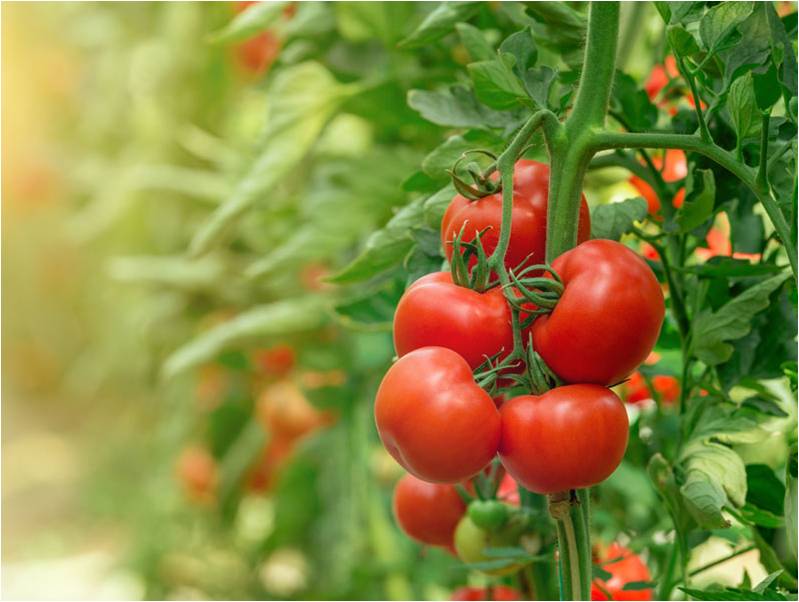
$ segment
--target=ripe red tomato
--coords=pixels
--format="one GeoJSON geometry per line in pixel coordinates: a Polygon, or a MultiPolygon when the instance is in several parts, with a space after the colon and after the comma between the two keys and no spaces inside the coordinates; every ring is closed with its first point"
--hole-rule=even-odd
{"type": "MultiPolygon", "coordinates": [[[[659,395],[661,402],[665,405],[673,405],[680,395],[680,387],[678,379],[673,376],[667,375],[655,375],[652,379],[652,385],[659,395]]],[[[638,403],[651,398],[651,393],[642,374],[636,371],[631,375],[630,380],[624,385],[625,395],[625,401],[629,403],[638,403]]]]}
{"type": "Polygon", "coordinates": [[[612,543],[607,549],[600,559],[600,563],[603,569],[613,575],[607,582],[596,578],[592,585],[591,600],[599,600],[648,601],[653,599],[653,589],[633,590],[623,590],[624,585],[633,582],[651,581],[651,575],[646,565],[638,555],[617,543],[612,543]],[[611,595],[609,599],[605,592],[611,595]]]}
{"type": "Polygon", "coordinates": [[[486,358],[502,351],[506,354],[513,349],[513,337],[510,308],[500,288],[495,288],[482,293],[454,284],[450,272],[438,272],[424,276],[412,284],[399,301],[394,318],[394,341],[398,356],[402,356],[415,349],[431,346],[445,347],[456,352],[466,360],[472,369],[477,368],[486,358]]]}
{"type": "MultiPolygon", "coordinates": [[[[509,247],[505,259],[507,269],[514,269],[531,255],[525,266],[545,262],[545,257],[549,172],[548,165],[530,160],[519,160],[515,165],[512,223],[509,247]]],[[[455,196],[448,207],[442,221],[441,232],[442,242],[447,258],[451,260],[453,252],[452,242],[466,223],[464,242],[472,241],[477,233],[489,228],[480,238],[487,255],[493,252],[498,242],[500,232],[502,207],[501,192],[473,201],[459,195],[455,196]]],[[[578,243],[590,238],[590,215],[584,195],[581,202],[578,232],[578,243]]],[[[473,258],[472,265],[477,261],[473,258]]]]}
{"type": "Polygon", "coordinates": [[[522,600],[521,593],[514,588],[503,585],[496,585],[483,588],[465,586],[457,589],[452,594],[450,600],[455,601],[482,601],[486,600],[503,601],[509,601],[522,600]]]}
{"type": "Polygon", "coordinates": [[[266,374],[270,376],[284,376],[290,372],[294,367],[296,363],[296,354],[294,350],[290,345],[284,344],[278,344],[269,348],[257,350],[253,355],[253,362],[266,374]]]}
{"type": "Polygon", "coordinates": [[[552,264],[564,283],[564,291],[553,311],[536,319],[532,327],[534,348],[554,372],[566,382],[611,385],[621,382],[646,358],[657,340],[665,310],[662,289],[649,266],[634,252],[618,242],[598,239],[585,242],[557,258],[552,264]]]}
{"type": "MultiPolygon", "coordinates": [[[[656,155],[651,158],[655,167],[661,171],[661,175],[664,181],[669,183],[681,180],[687,176],[687,161],[684,151],[677,149],[668,149],[665,153],[665,165],[662,155],[656,155]]],[[[660,208],[660,202],[656,193],[646,181],[636,176],[632,176],[629,181],[641,194],[647,200],[649,214],[655,214],[660,208]]],[[[680,188],[672,199],[672,204],[676,209],[684,204],[685,188],[680,188]]]]}
{"type": "Polygon", "coordinates": [[[454,486],[425,482],[407,473],[399,481],[394,489],[393,506],[395,518],[404,532],[410,537],[422,543],[447,547],[454,545],[454,533],[459,521],[466,511],[466,507],[454,486]]]}
{"type": "MultiPolygon", "coordinates": [[[[247,40],[237,44],[234,48],[236,59],[243,69],[253,75],[261,75],[267,71],[279,54],[281,47],[281,41],[271,31],[264,31],[247,40]]],[[[249,7],[258,3],[251,1],[234,2],[234,9],[236,13],[246,11],[249,7]]]]}
{"type": "Polygon", "coordinates": [[[658,64],[653,66],[648,79],[645,85],[645,89],[650,99],[654,101],[660,93],[662,89],[666,87],[670,80],[679,76],[679,71],[676,64],[675,56],[669,55],[665,59],[663,65],[658,64]]]}
{"type": "Polygon", "coordinates": [[[259,396],[256,406],[256,415],[266,431],[273,437],[278,436],[293,440],[298,439],[332,423],[334,418],[330,412],[320,411],[309,402],[299,387],[291,381],[280,381],[265,388],[259,396]]]}
{"type": "Polygon", "coordinates": [[[525,395],[510,400],[501,408],[502,433],[499,451],[501,460],[510,475],[526,488],[537,493],[552,493],[593,486],[610,476],[622,459],[626,448],[628,436],[628,419],[623,403],[610,389],[596,385],[580,384],[555,388],[539,396],[525,395]]]}
{"type": "Polygon", "coordinates": [[[413,351],[402,357],[388,370],[378,390],[375,403],[375,416],[378,432],[387,451],[407,470],[421,479],[432,482],[457,483],[471,477],[484,468],[495,456],[499,442],[500,424],[499,414],[491,397],[475,383],[469,364],[454,351],[441,347],[427,347],[413,351]]]}

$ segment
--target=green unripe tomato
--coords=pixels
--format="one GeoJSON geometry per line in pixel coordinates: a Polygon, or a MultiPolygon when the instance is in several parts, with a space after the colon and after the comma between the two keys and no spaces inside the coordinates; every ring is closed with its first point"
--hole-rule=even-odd
{"type": "Polygon", "coordinates": [[[503,526],[508,521],[509,509],[505,504],[496,500],[474,500],[469,504],[468,511],[468,515],[477,527],[489,531],[493,531],[503,526]]]}
{"type": "MultiPolygon", "coordinates": [[[[455,531],[454,544],[458,556],[464,563],[468,564],[500,560],[496,557],[487,556],[484,551],[487,548],[509,547],[517,544],[520,535],[517,529],[504,529],[494,532],[490,532],[480,528],[474,522],[467,513],[460,521],[455,531]]],[[[508,575],[518,571],[524,563],[515,563],[510,565],[492,569],[480,569],[486,574],[498,576],[508,575]]]]}

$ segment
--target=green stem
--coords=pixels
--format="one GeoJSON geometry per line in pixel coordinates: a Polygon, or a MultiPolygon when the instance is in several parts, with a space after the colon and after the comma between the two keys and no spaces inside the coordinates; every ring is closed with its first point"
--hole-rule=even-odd
{"type": "Polygon", "coordinates": [[[657,600],[668,600],[673,586],[673,576],[678,554],[678,546],[675,544],[671,546],[667,563],[663,574],[660,579],[658,590],[657,600]]]}
{"type": "Polygon", "coordinates": [[[701,100],[697,90],[693,73],[689,72],[686,68],[682,57],[678,56],[676,58],[679,70],[683,75],[690,87],[695,106],[695,111],[698,117],[700,136],[705,142],[712,143],[712,138],[706,123],[701,104],[701,100]]]}
{"type": "Polygon", "coordinates": [[[602,132],[593,135],[593,147],[596,151],[604,149],[619,148],[675,148],[698,153],[710,159],[733,174],[751,190],[766,211],[786,251],[795,279],[799,273],[797,266],[796,246],[790,234],[790,228],[777,202],[767,190],[758,185],[755,174],[752,169],[741,163],[729,152],[694,135],[654,133],[602,132]]]}
{"type": "Polygon", "coordinates": [[[565,492],[549,495],[550,514],[556,522],[558,537],[562,591],[561,596],[563,600],[590,600],[592,569],[592,559],[588,529],[589,498],[587,489],[574,492],[565,492]]]}

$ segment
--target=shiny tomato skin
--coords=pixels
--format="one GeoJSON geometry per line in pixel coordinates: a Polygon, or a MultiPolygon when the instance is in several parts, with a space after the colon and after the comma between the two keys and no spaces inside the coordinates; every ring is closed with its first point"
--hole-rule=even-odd
{"type": "Polygon", "coordinates": [[[623,590],[624,585],[633,582],[652,581],[651,575],[646,565],[638,555],[618,543],[614,543],[609,546],[600,560],[600,564],[605,571],[609,572],[612,576],[607,582],[596,578],[592,585],[591,600],[608,600],[609,598],[599,585],[611,595],[610,600],[629,601],[648,601],[653,599],[653,589],[633,590],[623,590]]]}
{"type": "MultiPolygon", "coordinates": [[[[519,160],[516,164],[514,174],[514,190],[510,242],[504,263],[508,269],[514,269],[531,255],[525,266],[545,262],[546,231],[549,175],[549,166],[533,160],[519,160]]],[[[500,231],[502,207],[501,192],[473,201],[459,195],[455,196],[448,207],[442,220],[441,233],[442,242],[447,258],[451,260],[453,253],[452,241],[466,223],[464,242],[473,240],[476,233],[488,229],[481,238],[486,254],[490,255],[496,247],[500,231]]],[[[590,215],[584,194],[581,200],[578,231],[578,243],[590,238],[590,215]]]]}
{"type": "Polygon", "coordinates": [[[486,466],[496,454],[500,433],[499,413],[491,397],[475,383],[471,369],[466,361],[454,351],[441,347],[427,347],[410,352],[399,359],[386,373],[376,395],[375,416],[378,432],[387,451],[410,473],[428,482],[456,483],[470,478],[486,466]]]}
{"type": "Polygon", "coordinates": [[[564,290],[553,311],[537,318],[532,327],[534,348],[554,372],[567,383],[618,384],[646,359],[658,338],[665,311],[662,289],[652,271],[643,259],[627,247],[615,241],[596,239],[584,243],[558,257],[552,265],[563,281],[564,290]]]}
{"type": "Polygon", "coordinates": [[[527,395],[514,398],[501,408],[502,434],[499,452],[502,463],[513,478],[526,488],[537,493],[546,494],[593,486],[610,476],[623,458],[628,438],[628,419],[623,403],[611,390],[597,385],[579,384],[555,388],[539,396],[527,395]]]}
{"type": "Polygon", "coordinates": [[[482,293],[454,284],[450,272],[436,272],[422,277],[411,285],[399,301],[394,318],[394,339],[397,355],[402,356],[415,349],[431,346],[445,347],[459,353],[474,370],[488,358],[500,352],[509,353],[513,347],[513,337],[511,312],[500,287],[482,293]]]}
{"type": "Polygon", "coordinates": [[[454,486],[425,482],[407,473],[398,482],[394,490],[393,509],[396,520],[404,532],[410,537],[425,544],[447,547],[454,545],[454,534],[458,523],[466,511],[466,507],[454,486]]]}
{"type": "Polygon", "coordinates": [[[451,601],[482,601],[486,600],[503,601],[511,601],[522,600],[520,592],[514,588],[503,585],[497,585],[486,588],[482,588],[467,586],[459,588],[453,592],[450,598],[451,601]]]}

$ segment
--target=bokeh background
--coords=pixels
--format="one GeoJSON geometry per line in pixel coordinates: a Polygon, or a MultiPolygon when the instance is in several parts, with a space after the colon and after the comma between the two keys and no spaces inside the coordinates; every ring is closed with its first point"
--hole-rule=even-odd
{"type": "MultiPolygon", "coordinates": [[[[401,471],[382,449],[374,433],[371,404],[376,385],[391,359],[390,311],[405,283],[388,274],[377,289],[353,295],[324,280],[348,264],[370,234],[413,195],[413,177],[426,154],[441,142],[445,129],[425,121],[405,104],[407,90],[451,80],[467,60],[462,48],[400,53],[395,43],[430,11],[430,3],[306,3],[283,6],[270,32],[225,36],[225,28],[247,3],[7,3],[2,4],[2,286],[2,423],[3,597],[28,599],[257,598],[444,599],[460,583],[481,583],[445,551],[420,548],[399,533],[390,514],[390,491],[401,471]],[[197,236],[222,200],[238,193],[252,210],[233,215],[230,228],[214,231],[213,252],[196,254],[197,236]]],[[[643,474],[622,466],[603,493],[618,511],[597,511],[596,528],[611,540],[629,522],[658,528],[656,495],[643,474]]],[[[643,80],[663,42],[663,27],[653,8],[625,6],[623,18],[636,24],[622,41],[624,68],[643,80]]],[[[591,205],[636,195],[624,176],[606,169],[586,183],[591,205]]],[[[736,585],[745,569],[756,584],[765,574],[755,555],[744,555],[706,578],[736,585]]],[[[408,259],[421,274],[442,260],[437,249],[408,259]]],[[[786,454],[785,440],[774,437],[774,448],[753,450],[765,464],[786,454]]],[[[725,543],[711,540],[697,563],[724,554],[725,543]]]]}

